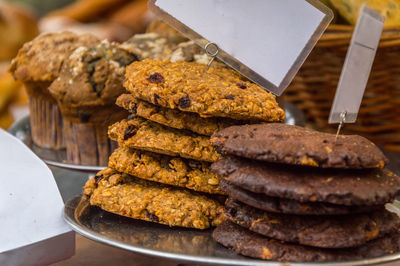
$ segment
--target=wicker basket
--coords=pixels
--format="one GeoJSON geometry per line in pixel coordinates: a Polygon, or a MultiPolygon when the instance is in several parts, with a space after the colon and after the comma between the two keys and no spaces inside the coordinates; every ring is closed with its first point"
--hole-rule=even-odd
{"type": "MultiPolygon", "coordinates": [[[[380,145],[390,150],[400,151],[400,28],[385,28],[376,57],[356,124],[345,124],[345,132],[363,135],[380,145]]],[[[317,129],[332,130],[337,127],[327,123],[331,106],[354,28],[351,26],[331,25],[320,40],[285,94],[285,100],[293,103],[303,110],[308,121],[317,129]]]]}

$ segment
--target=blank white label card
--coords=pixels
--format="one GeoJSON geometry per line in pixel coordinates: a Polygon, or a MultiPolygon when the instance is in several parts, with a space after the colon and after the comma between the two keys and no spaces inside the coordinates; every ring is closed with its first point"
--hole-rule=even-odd
{"type": "Polygon", "coordinates": [[[149,5],[150,9],[168,23],[196,42],[204,48],[207,43],[215,43],[219,49],[217,57],[247,77],[275,94],[280,95],[292,80],[333,17],[332,11],[317,0],[200,0],[150,0],[149,5]]]}

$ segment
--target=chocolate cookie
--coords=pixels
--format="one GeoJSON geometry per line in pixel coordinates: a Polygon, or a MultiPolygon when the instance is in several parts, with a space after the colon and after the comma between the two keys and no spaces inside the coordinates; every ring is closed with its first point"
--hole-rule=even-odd
{"type": "Polygon", "coordinates": [[[110,156],[108,166],[120,172],[135,176],[144,179],[170,185],[174,186],[183,187],[194,190],[214,194],[224,194],[219,186],[220,177],[210,170],[210,163],[174,157],[120,147],[114,151],[112,155],[110,156]]]}
{"type": "Polygon", "coordinates": [[[246,205],[232,199],[228,199],[225,206],[225,213],[230,220],[252,231],[271,238],[287,242],[296,243],[307,246],[326,248],[344,248],[360,246],[371,240],[379,238],[387,234],[398,231],[400,224],[400,219],[397,215],[386,210],[363,214],[334,216],[320,216],[304,215],[300,216],[287,214],[269,213],[246,205]]]}
{"type": "Polygon", "coordinates": [[[117,100],[116,104],[121,107],[129,111],[133,114],[169,127],[184,130],[188,130],[201,135],[209,136],[224,128],[237,124],[244,124],[244,121],[234,120],[223,118],[204,118],[195,113],[183,112],[176,109],[172,109],[166,108],[137,99],[133,94],[122,94],[117,100]]]}
{"type": "Polygon", "coordinates": [[[185,189],[176,188],[137,178],[125,174],[121,174],[109,168],[101,171],[94,177],[86,182],[84,189],[84,194],[90,197],[90,204],[97,206],[106,211],[131,218],[144,220],[168,225],[201,229],[205,229],[218,224],[223,220],[223,209],[218,201],[185,189]]]}
{"type": "Polygon", "coordinates": [[[363,137],[355,135],[340,135],[336,143],[334,134],[320,132],[296,126],[274,123],[272,124],[262,124],[256,125],[234,126],[225,129],[213,135],[211,139],[212,143],[227,153],[243,157],[270,162],[328,168],[353,168],[357,169],[368,168],[382,168],[389,162],[383,154],[373,143],[363,137]]]}
{"type": "Polygon", "coordinates": [[[118,142],[120,146],[149,151],[166,155],[175,156],[202,161],[210,162],[214,162],[222,157],[209,142],[207,137],[194,134],[166,127],[156,123],[138,117],[130,120],[123,120],[110,126],[108,133],[111,139],[118,142]]]}
{"type": "Polygon", "coordinates": [[[219,225],[213,232],[213,238],[219,243],[232,249],[239,254],[246,256],[267,260],[287,262],[321,262],[354,260],[377,257],[394,253],[400,251],[400,233],[396,233],[376,240],[371,241],[361,247],[342,249],[327,249],[303,246],[295,244],[290,244],[265,237],[250,231],[227,220],[219,225]]]}
{"type": "Polygon", "coordinates": [[[270,197],[265,195],[245,190],[226,181],[227,180],[222,179],[219,184],[222,191],[228,194],[230,198],[232,198],[253,207],[270,212],[304,215],[339,215],[361,213],[369,212],[379,210],[384,208],[384,205],[368,206],[352,206],[338,205],[326,203],[314,202],[306,202],[302,203],[298,201],[274,197],[270,197]]]}
{"type": "Polygon", "coordinates": [[[276,121],[277,122],[283,121],[285,117],[284,111],[278,105],[275,96],[259,86],[246,80],[236,72],[230,69],[215,67],[207,68],[207,66],[201,64],[181,61],[175,63],[168,61],[146,59],[142,61],[134,63],[127,67],[125,87],[138,98],[171,109],[178,109],[185,112],[193,112],[198,114],[203,117],[209,117],[213,116],[230,118],[240,120],[276,121]]]}
{"type": "Polygon", "coordinates": [[[229,157],[212,164],[212,170],[216,173],[224,177],[228,182],[251,192],[264,194],[271,197],[276,197],[295,200],[301,202],[320,202],[351,206],[356,205],[370,206],[377,205],[382,205],[392,201],[396,196],[400,194],[400,178],[387,169],[354,170],[322,169],[282,165],[276,164],[270,164],[229,157]]]}

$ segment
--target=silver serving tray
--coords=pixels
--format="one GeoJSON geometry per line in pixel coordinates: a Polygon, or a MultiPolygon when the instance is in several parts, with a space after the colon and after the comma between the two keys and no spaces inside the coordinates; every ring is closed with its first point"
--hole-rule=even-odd
{"type": "MultiPolygon", "coordinates": [[[[79,165],[68,163],[66,161],[66,152],[64,149],[60,150],[56,150],[41,148],[37,146],[32,142],[30,124],[29,116],[27,116],[18,121],[11,126],[9,130],[10,133],[18,138],[22,141],[39,157],[46,163],[49,165],[72,170],[76,170],[92,172],[97,172],[107,167],[105,166],[101,166],[79,165]]],[[[305,120],[302,112],[291,103],[284,102],[282,105],[285,110],[286,114],[286,119],[285,123],[293,125],[305,126],[305,120]]]]}
{"type": "MultiPolygon", "coordinates": [[[[390,255],[376,258],[354,261],[319,263],[288,263],[272,262],[252,259],[235,254],[232,250],[225,248],[214,241],[211,236],[212,230],[201,231],[192,229],[174,228],[153,223],[136,220],[109,213],[102,210],[97,207],[90,206],[87,198],[79,195],[66,202],[64,210],[64,218],[74,231],[90,239],[109,245],[146,255],[155,256],[173,260],[198,264],[239,265],[269,265],[273,266],[292,265],[319,265],[342,266],[373,265],[388,263],[392,262],[392,265],[400,265],[395,261],[400,260],[400,253],[390,255]]],[[[392,208],[398,209],[393,204],[392,208]]]]}

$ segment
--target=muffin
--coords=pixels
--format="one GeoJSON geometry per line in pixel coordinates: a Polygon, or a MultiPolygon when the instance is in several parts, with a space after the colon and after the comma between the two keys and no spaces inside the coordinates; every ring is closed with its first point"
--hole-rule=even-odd
{"type": "Polygon", "coordinates": [[[124,111],[114,104],[118,96],[125,92],[123,85],[126,64],[127,65],[138,59],[135,55],[123,49],[119,45],[105,41],[95,46],[82,46],[71,53],[62,66],[59,77],[53,82],[49,88],[50,93],[57,101],[64,119],[64,133],[67,155],[67,161],[70,163],[86,165],[106,165],[110,154],[115,146],[107,137],[108,126],[129,115],[124,111]]]}
{"type": "Polygon", "coordinates": [[[79,35],[69,32],[53,33],[40,35],[32,41],[25,44],[19,51],[17,56],[12,62],[9,71],[13,74],[14,78],[23,82],[29,96],[30,119],[32,139],[35,144],[43,148],[60,149],[64,147],[63,132],[63,119],[55,99],[50,94],[48,88],[53,81],[59,76],[60,69],[66,57],[75,49],[83,45],[94,45],[100,41],[94,36],[87,34],[83,35],[79,35]]]}

